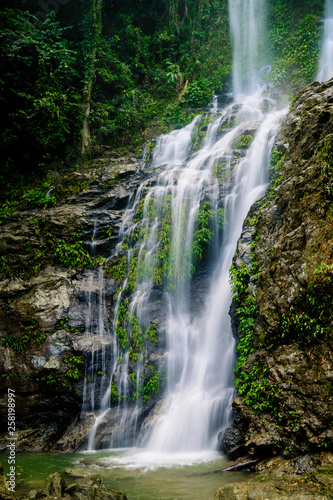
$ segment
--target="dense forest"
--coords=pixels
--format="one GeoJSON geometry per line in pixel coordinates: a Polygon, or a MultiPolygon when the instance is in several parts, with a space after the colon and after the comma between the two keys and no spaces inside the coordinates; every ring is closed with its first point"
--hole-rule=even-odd
{"type": "MultiPolygon", "coordinates": [[[[32,0],[1,1],[0,18],[0,77],[2,114],[0,142],[2,160],[0,172],[1,200],[0,219],[5,218],[23,197],[28,205],[43,205],[48,188],[47,173],[73,169],[88,155],[94,155],[95,146],[101,144],[134,151],[137,155],[150,137],[188,122],[191,117],[189,109],[207,106],[214,93],[229,92],[231,80],[231,50],[227,0],[141,0],[137,1],[101,0],[49,0],[44,2],[32,0]],[[26,185],[36,190],[26,192],[26,185]]],[[[281,87],[289,97],[301,86],[312,81],[316,73],[322,33],[321,18],[324,6],[323,0],[271,0],[269,4],[269,42],[261,47],[263,62],[273,61],[272,69],[266,76],[267,81],[281,87]],[[265,53],[268,46],[272,47],[272,54],[265,53]]]]}

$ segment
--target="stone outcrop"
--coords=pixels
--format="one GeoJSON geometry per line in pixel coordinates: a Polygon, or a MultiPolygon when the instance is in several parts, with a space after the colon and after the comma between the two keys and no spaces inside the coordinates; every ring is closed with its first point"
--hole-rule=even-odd
{"type": "MultiPolygon", "coordinates": [[[[237,296],[231,308],[234,333],[240,344],[241,354],[245,352],[244,341],[245,336],[252,346],[246,351],[246,360],[237,370],[239,393],[233,404],[236,419],[220,440],[223,449],[233,457],[247,454],[262,457],[283,452],[285,456],[319,451],[333,447],[333,346],[332,342],[333,264],[333,81],[323,84],[315,83],[307,87],[296,95],[290,112],[284,123],[274,151],[275,159],[275,170],[268,193],[251,211],[245,223],[234,261],[236,272],[243,269],[246,276],[246,292],[237,296]],[[255,304],[251,311],[249,304],[255,304]]],[[[243,498],[230,492],[229,498],[243,498]]],[[[255,494],[248,493],[244,498],[255,498],[255,494]]],[[[263,498],[279,498],[266,493],[263,498]]]]}
{"type": "Polygon", "coordinates": [[[242,482],[228,484],[218,489],[215,496],[215,500],[307,500],[327,500],[332,497],[333,493],[332,488],[332,455],[327,453],[314,457],[306,456],[291,460],[283,460],[277,457],[260,464],[258,467],[262,471],[255,477],[242,482]]]}
{"type": "MultiPolygon", "coordinates": [[[[126,500],[127,498],[125,494],[106,487],[102,478],[98,475],[94,476],[88,475],[66,484],[63,476],[56,472],[49,475],[46,479],[43,488],[38,490],[34,489],[24,496],[20,496],[20,500],[31,500],[35,499],[54,500],[63,500],[67,499],[80,500],[126,500]]],[[[3,500],[14,500],[18,497],[8,489],[8,484],[3,473],[2,465],[0,463],[0,498],[3,500]]]]}

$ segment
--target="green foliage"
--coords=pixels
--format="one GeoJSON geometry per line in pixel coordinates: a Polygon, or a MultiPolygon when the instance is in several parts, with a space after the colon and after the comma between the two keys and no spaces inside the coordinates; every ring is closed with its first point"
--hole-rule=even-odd
{"type": "Polygon", "coordinates": [[[312,281],[308,285],[307,290],[300,295],[298,302],[282,315],[281,320],[281,325],[282,337],[286,343],[295,340],[305,345],[310,345],[326,339],[326,342],[330,342],[330,334],[332,330],[333,320],[333,315],[332,311],[333,301],[332,289],[333,285],[333,266],[322,262],[315,271],[312,281]]]}
{"type": "MultiPolygon", "coordinates": [[[[135,230],[128,236],[126,244],[135,245],[128,270],[123,264],[117,264],[121,269],[121,276],[123,280],[127,276],[126,294],[132,293],[136,290],[139,283],[152,279],[153,283],[159,287],[166,287],[173,290],[177,283],[192,277],[213,239],[215,224],[215,217],[211,202],[206,199],[202,202],[196,215],[192,247],[186,249],[186,244],[179,246],[182,251],[178,252],[178,245],[174,245],[175,235],[171,235],[172,225],[171,195],[167,195],[163,200],[156,200],[152,197],[140,201],[135,221],[137,225],[135,230]],[[159,227],[156,233],[156,251],[146,259],[146,249],[140,252],[140,259],[136,242],[144,242],[148,237],[150,224],[154,224],[157,217],[160,222],[159,227]]],[[[187,221],[187,212],[185,206],[182,212],[181,226],[184,230],[179,230],[179,238],[185,238],[185,226],[187,221]]],[[[221,211],[219,217],[224,217],[221,211]]]]}
{"type": "Polygon", "coordinates": [[[238,306],[235,312],[235,314],[238,320],[238,326],[237,328],[239,339],[237,347],[238,357],[236,368],[236,373],[239,379],[234,383],[238,383],[243,377],[242,367],[250,353],[254,351],[253,342],[254,339],[253,334],[255,322],[255,318],[258,311],[256,300],[250,292],[248,287],[251,277],[251,273],[243,262],[242,265],[238,270],[233,264],[230,269],[230,282],[235,301],[238,306]]]}
{"type": "Polygon", "coordinates": [[[238,395],[244,395],[244,402],[249,406],[259,413],[273,413],[274,416],[278,417],[278,410],[276,402],[276,394],[283,391],[277,384],[273,384],[266,378],[269,370],[261,364],[255,364],[249,373],[241,372],[241,379],[236,379],[235,383],[238,387],[238,395]]]}
{"type": "Polygon", "coordinates": [[[137,318],[133,315],[130,319],[130,343],[129,356],[132,361],[138,361],[140,353],[144,352],[144,342],[142,330],[139,325],[137,318]]]}
{"type": "Polygon", "coordinates": [[[117,318],[116,332],[118,339],[119,344],[122,350],[126,352],[129,347],[129,340],[127,331],[130,317],[128,309],[129,305],[129,300],[128,299],[120,301],[119,308],[117,318]]]}
{"type": "Polygon", "coordinates": [[[233,149],[248,149],[251,144],[254,138],[254,136],[250,134],[245,134],[247,135],[242,135],[238,137],[235,139],[234,140],[232,144],[233,149]]]}
{"type": "Polygon", "coordinates": [[[119,403],[121,399],[117,390],[116,384],[117,383],[113,382],[111,384],[111,403],[114,404],[114,405],[119,403]]]}
{"type": "Polygon", "coordinates": [[[81,242],[71,243],[73,244],[68,244],[64,242],[58,242],[54,252],[55,259],[64,266],[68,268],[88,268],[93,266],[93,261],[89,254],[83,247],[81,242]]]}
{"type": "Polygon", "coordinates": [[[55,197],[51,194],[48,194],[51,187],[51,183],[46,182],[42,184],[42,188],[36,188],[29,190],[23,194],[23,200],[27,203],[29,207],[33,208],[36,207],[40,207],[47,208],[55,205],[56,201],[55,197]]]}
{"type": "Polygon", "coordinates": [[[273,56],[273,67],[269,77],[274,85],[282,85],[294,89],[311,82],[314,78],[318,69],[318,63],[322,33],[322,29],[318,22],[323,13],[323,7],[324,3],[320,0],[305,0],[303,3],[296,0],[281,0],[269,2],[270,10],[270,28],[269,33],[273,56]]]}
{"type": "Polygon", "coordinates": [[[209,83],[206,79],[198,79],[189,85],[186,94],[187,104],[192,107],[201,108],[207,105],[211,100],[213,96],[213,90],[209,83]]]}
{"type": "Polygon", "coordinates": [[[280,170],[284,161],[285,155],[275,147],[274,147],[271,154],[269,167],[273,170],[274,173],[278,173],[280,170]]]}
{"type": "Polygon", "coordinates": [[[127,259],[126,255],[123,255],[120,257],[115,261],[108,261],[108,262],[105,267],[105,271],[108,277],[112,278],[121,283],[125,278],[128,270],[127,259]]]}
{"type": "Polygon", "coordinates": [[[224,227],[225,217],[225,212],[224,207],[219,207],[218,210],[218,228],[222,231],[224,227]]]}
{"type": "Polygon", "coordinates": [[[143,389],[143,402],[146,403],[153,397],[157,395],[160,392],[161,388],[161,372],[156,370],[155,366],[151,364],[150,363],[149,368],[152,374],[150,378],[145,382],[143,389]]]}
{"type": "Polygon", "coordinates": [[[46,333],[42,332],[37,321],[32,320],[22,328],[22,332],[19,334],[10,333],[6,334],[3,340],[4,345],[12,348],[16,352],[20,352],[28,349],[33,346],[39,347],[47,338],[46,333]]]}
{"type": "Polygon", "coordinates": [[[330,207],[333,200],[333,139],[332,134],[328,134],[323,140],[319,142],[318,147],[318,151],[317,156],[321,164],[322,179],[325,184],[325,199],[322,204],[323,208],[326,209],[330,207]]]}
{"type": "Polygon", "coordinates": [[[252,256],[252,265],[250,271],[244,264],[238,269],[233,265],[230,270],[230,280],[231,286],[237,306],[235,313],[238,323],[237,330],[239,338],[237,348],[238,356],[235,373],[236,375],[235,383],[239,395],[242,395],[246,404],[259,413],[271,413],[277,418],[279,409],[276,400],[276,395],[280,390],[276,384],[273,384],[267,379],[268,369],[263,363],[257,363],[248,371],[244,369],[244,365],[251,353],[255,352],[254,341],[254,335],[255,319],[258,312],[258,308],[256,300],[249,289],[250,280],[255,279],[258,271],[258,266],[254,264],[254,259],[252,256]]]}
{"type": "Polygon", "coordinates": [[[212,203],[206,199],[201,205],[199,209],[198,213],[196,217],[195,224],[196,228],[193,235],[192,252],[192,275],[194,272],[197,264],[202,260],[204,253],[213,239],[213,232],[214,212],[212,208],[212,203]]]}
{"type": "MultiPolygon", "coordinates": [[[[212,0],[186,3],[186,8],[179,2],[156,1],[153,9],[147,0],[141,0],[137,3],[121,2],[110,4],[100,1],[89,2],[84,0],[79,10],[72,5],[62,5],[43,19],[37,19],[19,8],[3,9],[0,16],[0,59],[1,75],[0,90],[2,109],[7,121],[0,133],[0,150],[8,159],[0,171],[0,183],[7,186],[3,197],[8,197],[9,190],[28,179],[43,176],[53,162],[66,163],[66,167],[73,167],[73,162],[68,156],[69,150],[75,156],[81,139],[82,101],[90,101],[89,123],[92,143],[98,143],[137,147],[160,130],[179,124],[186,124],[190,119],[183,106],[202,106],[207,104],[214,90],[220,90],[230,70],[231,53],[228,29],[227,1],[212,0]],[[185,82],[189,83],[185,94],[185,82]],[[87,82],[93,83],[90,90],[87,82]]],[[[27,4],[33,14],[41,10],[37,0],[33,0],[27,4]]],[[[31,194],[28,198],[42,206],[42,193],[31,194]]]]}
{"type": "MultiPolygon", "coordinates": [[[[45,162],[51,162],[65,154],[65,144],[76,140],[78,130],[77,117],[79,96],[75,88],[76,80],[76,52],[70,49],[65,30],[55,18],[55,14],[50,14],[42,24],[28,13],[12,9],[5,9],[0,14],[0,33],[1,41],[0,62],[1,67],[0,98],[3,111],[8,117],[6,124],[0,132],[0,150],[7,159],[0,171],[0,184],[11,182],[16,183],[19,176],[27,177],[31,172],[31,164],[35,172],[43,168],[45,162]]],[[[33,201],[35,196],[31,192],[28,200],[33,201]]],[[[41,196],[37,195],[37,200],[41,201],[41,196]]]]}
{"type": "Polygon", "coordinates": [[[207,132],[208,126],[214,119],[215,118],[213,114],[209,113],[202,115],[202,117],[194,129],[193,134],[192,132],[191,149],[191,153],[195,153],[196,152],[203,146],[204,142],[207,132]]]}
{"type": "Polygon", "coordinates": [[[158,343],[157,332],[157,325],[153,323],[150,323],[150,326],[145,330],[144,334],[144,338],[147,340],[149,340],[154,343],[158,343]]]}
{"type": "Polygon", "coordinates": [[[79,380],[81,378],[82,374],[82,366],[84,363],[82,356],[71,356],[70,358],[66,358],[65,357],[64,362],[69,364],[69,368],[65,375],[66,378],[71,379],[79,380]]]}
{"type": "Polygon", "coordinates": [[[135,254],[132,258],[130,264],[129,269],[128,282],[127,280],[126,292],[130,293],[135,291],[137,289],[138,277],[138,256],[135,254]]]}
{"type": "Polygon", "coordinates": [[[176,86],[176,90],[179,92],[181,89],[183,80],[183,76],[180,70],[179,64],[175,64],[170,61],[167,61],[167,65],[168,67],[166,75],[168,80],[170,83],[174,83],[176,86]]]}
{"type": "Polygon", "coordinates": [[[155,267],[153,271],[153,282],[160,287],[166,284],[169,277],[170,265],[170,259],[171,247],[170,243],[171,235],[171,204],[172,198],[169,194],[163,201],[160,211],[161,225],[157,237],[159,244],[155,263],[155,267]]]}
{"type": "Polygon", "coordinates": [[[61,264],[66,267],[71,268],[89,268],[100,263],[101,259],[92,259],[89,254],[84,248],[81,238],[81,229],[79,228],[65,239],[56,237],[54,233],[54,228],[51,219],[47,217],[36,217],[29,223],[40,242],[38,246],[32,244],[28,241],[22,240],[22,247],[20,250],[20,259],[15,255],[11,254],[7,254],[0,257],[0,276],[7,278],[17,277],[21,279],[27,279],[37,274],[46,265],[50,263],[57,265],[61,264]]]}

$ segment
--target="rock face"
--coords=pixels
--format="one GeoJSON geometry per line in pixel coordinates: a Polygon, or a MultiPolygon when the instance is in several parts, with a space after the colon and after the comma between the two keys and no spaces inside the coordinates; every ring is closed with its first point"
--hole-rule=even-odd
{"type": "MultiPolygon", "coordinates": [[[[0,417],[1,449],[5,449],[7,432],[7,388],[13,389],[16,395],[17,435],[20,450],[47,450],[53,447],[75,448],[85,446],[88,432],[94,420],[91,414],[87,414],[84,425],[68,444],[68,440],[58,442],[70,425],[77,421],[82,405],[86,364],[94,357],[94,372],[101,374],[103,354],[109,348],[98,334],[99,296],[101,288],[101,262],[114,253],[123,214],[131,196],[142,182],[154,183],[160,170],[147,167],[141,172],[142,163],[132,156],[122,157],[108,150],[100,159],[91,161],[65,181],[79,188],[75,195],[69,195],[55,207],[22,211],[9,217],[1,226],[0,239],[0,417]]],[[[105,322],[112,322],[118,282],[103,272],[103,303],[106,313],[105,322]]],[[[154,321],[162,324],[162,314],[158,307],[160,297],[154,301],[156,311],[154,321]]],[[[157,357],[164,351],[163,337],[160,344],[152,347],[157,357]]],[[[95,399],[99,398],[100,385],[96,384],[95,399]]],[[[110,367],[106,366],[106,377],[110,367]]]]}
{"type": "MultiPolygon", "coordinates": [[[[236,372],[239,395],[234,402],[235,421],[220,441],[225,451],[233,456],[247,454],[262,457],[282,452],[286,455],[307,453],[333,448],[333,346],[332,341],[333,307],[333,81],[323,84],[313,83],[295,96],[291,111],[284,123],[272,157],[274,173],[269,192],[251,211],[245,223],[234,261],[234,278],[236,296],[231,309],[234,333],[239,343],[239,360],[236,372]]],[[[279,498],[266,492],[262,498],[279,498]]],[[[244,498],[257,498],[253,492],[244,498]]]]}

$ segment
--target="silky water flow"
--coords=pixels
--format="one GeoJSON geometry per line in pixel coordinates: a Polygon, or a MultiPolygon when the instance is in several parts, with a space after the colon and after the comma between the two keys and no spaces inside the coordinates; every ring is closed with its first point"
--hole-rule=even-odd
{"type": "MultiPolygon", "coordinates": [[[[196,453],[217,449],[217,434],[230,423],[232,400],[234,396],[233,375],[235,360],[235,342],[232,335],[229,313],[231,298],[229,271],[244,221],[250,208],[264,193],[268,183],[269,160],[277,131],[286,113],[270,95],[270,88],[259,79],[257,52],[265,23],[264,0],[230,0],[229,4],[234,57],[234,101],[224,109],[218,109],[215,98],[211,112],[196,117],[188,126],[157,138],[151,165],[159,173],[153,186],[149,181],[144,182],[133,196],[128,209],[124,214],[117,251],[125,255],[130,268],[135,257],[138,270],[138,281],[127,305],[130,328],[149,326],[149,300],[155,286],[161,264],[159,260],[161,219],[169,226],[167,237],[169,269],[163,284],[165,288],[167,350],[163,369],[166,376],[166,385],[162,402],[154,418],[141,431],[138,419],[141,409],[140,397],[136,403],[128,403],[130,384],[128,369],[131,352],[123,337],[124,331],[118,329],[124,305],[129,276],[122,283],[115,308],[114,319],[109,332],[104,328],[102,279],[101,277],[99,329],[101,338],[109,340],[109,348],[105,349],[110,367],[108,379],[100,389],[99,404],[93,403],[96,378],[90,369],[85,392],[84,411],[92,411],[95,416],[95,423],[90,433],[88,449],[93,450],[100,423],[110,413],[117,413],[120,431],[116,440],[110,439],[109,447],[141,445],[147,453],[158,454],[196,453]],[[198,221],[202,209],[209,218],[214,237],[211,245],[210,260],[214,265],[207,291],[200,297],[203,307],[194,309],[190,306],[193,283],[193,249],[198,221]],[[118,373],[116,387],[119,403],[111,404],[110,394],[114,373],[118,373]],[[250,135],[254,138],[245,152],[237,143],[250,135]],[[199,149],[195,148],[198,132],[207,129],[206,136],[199,149]],[[247,55],[248,67],[244,74],[244,50],[247,55]],[[134,232],[141,232],[141,238],[132,240],[134,232]],[[202,120],[210,124],[202,126],[202,120]]],[[[142,394],[142,375],[144,371],[144,351],[137,356],[135,383],[137,395],[142,394]]]]}
{"type": "Polygon", "coordinates": [[[325,5],[324,34],[319,65],[319,69],[318,74],[316,79],[320,82],[326,81],[333,77],[333,0],[326,0],[325,5]]]}

